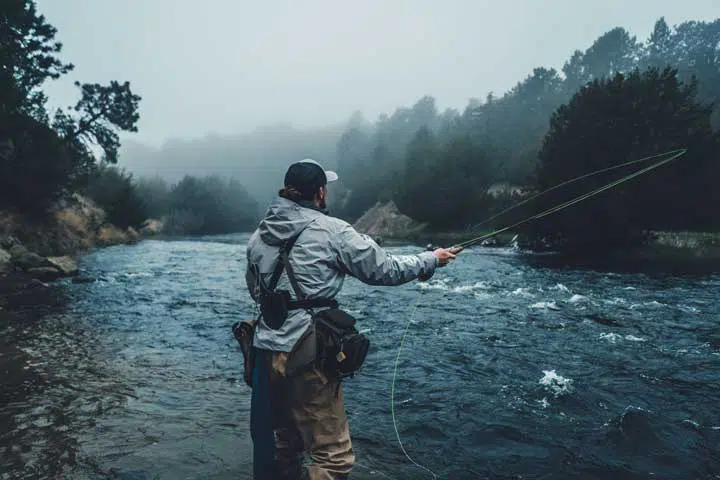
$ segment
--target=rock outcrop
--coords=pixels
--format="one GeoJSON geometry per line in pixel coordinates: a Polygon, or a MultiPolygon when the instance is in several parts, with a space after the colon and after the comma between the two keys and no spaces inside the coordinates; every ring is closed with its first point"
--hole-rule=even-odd
{"type": "Polygon", "coordinates": [[[69,256],[62,256],[60,257],[48,257],[47,260],[50,265],[58,270],[62,275],[67,276],[72,276],[77,275],[78,271],[77,263],[74,259],[69,256]]]}
{"type": "Polygon", "coordinates": [[[404,239],[420,232],[426,228],[426,224],[417,222],[409,217],[400,212],[393,201],[384,204],[378,203],[370,209],[359,219],[355,222],[354,227],[357,231],[371,236],[390,239],[404,239]]]}
{"type": "Polygon", "coordinates": [[[139,233],[143,236],[154,236],[160,234],[164,231],[165,226],[163,221],[158,220],[154,219],[148,219],[142,225],[139,233]]]}
{"type": "MultiPolygon", "coordinates": [[[[76,194],[61,202],[52,214],[39,219],[30,219],[16,212],[0,211],[0,277],[4,277],[6,281],[15,276],[35,279],[42,283],[55,280],[62,277],[75,277],[80,273],[74,257],[97,246],[135,243],[144,236],[131,228],[121,229],[106,223],[106,213],[90,200],[80,195],[76,194]]],[[[160,230],[163,226],[157,221],[151,228],[160,230]]]]}
{"type": "Polygon", "coordinates": [[[75,276],[78,272],[77,264],[74,259],[68,256],[54,257],[44,257],[28,250],[27,248],[19,244],[15,244],[8,251],[0,250],[0,272],[5,274],[15,272],[27,274],[42,281],[51,281],[62,277],[75,276]]]}

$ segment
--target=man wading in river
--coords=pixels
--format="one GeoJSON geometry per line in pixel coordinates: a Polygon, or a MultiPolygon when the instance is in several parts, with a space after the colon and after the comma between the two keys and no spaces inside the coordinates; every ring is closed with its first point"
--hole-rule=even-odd
{"type": "Polygon", "coordinates": [[[404,256],[390,255],[367,236],[360,234],[346,222],[327,215],[327,183],[337,179],[337,175],[311,160],[304,160],[290,166],[285,176],[285,186],[269,207],[265,217],[248,242],[246,279],[251,296],[260,307],[261,315],[256,323],[243,322],[246,336],[254,324],[253,348],[246,348],[246,382],[252,386],[251,415],[251,433],[254,444],[254,479],[302,479],[301,454],[308,453],[312,461],[305,471],[311,480],[348,478],[355,459],[343,404],[342,379],[354,373],[364,361],[369,341],[355,329],[353,318],[339,308],[334,299],[342,287],[345,275],[350,275],[367,284],[393,286],[419,279],[428,280],[437,268],[450,262],[461,249],[442,249],[404,256]]]}

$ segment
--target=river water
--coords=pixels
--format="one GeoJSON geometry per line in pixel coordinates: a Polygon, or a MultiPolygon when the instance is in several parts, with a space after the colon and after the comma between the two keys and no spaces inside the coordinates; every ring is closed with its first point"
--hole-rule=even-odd
{"type": "MultiPolygon", "coordinates": [[[[345,383],[346,401],[358,462],[353,478],[432,478],[431,474],[408,461],[399,447],[390,412],[390,388],[399,342],[407,321],[412,322],[401,354],[396,389],[397,427],[408,455],[441,478],[720,478],[720,274],[617,273],[542,266],[511,250],[474,248],[428,282],[395,287],[369,287],[349,278],[340,299],[367,330],[373,344],[362,375],[345,383]]],[[[0,321],[0,373],[3,377],[0,412],[0,479],[68,478],[87,479],[251,479],[251,444],[249,436],[249,390],[241,380],[241,356],[229,329],[235,321],[248,318],[253,310],[243,282],[246,234],[170,241],[149,240],[133,246],[117,246],[96,251],[81,259],[83,274],[99,278],[94,284],[74,284],[67,280],[5,299],[0,321]]],[[[394,253],[416,253],[417,247],[390,247],[394,253]]]]}

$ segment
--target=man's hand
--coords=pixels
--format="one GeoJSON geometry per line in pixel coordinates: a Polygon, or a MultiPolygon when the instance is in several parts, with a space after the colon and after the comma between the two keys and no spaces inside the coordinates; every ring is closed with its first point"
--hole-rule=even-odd
{"type": "Polygon", "coordinates": [[[438,260],[439,266],[442,267],[446,265],[456,258],[456,255],[464,249],[461,247],[456,248],[439,248],[433,251],[433,253],[438,260]]]}

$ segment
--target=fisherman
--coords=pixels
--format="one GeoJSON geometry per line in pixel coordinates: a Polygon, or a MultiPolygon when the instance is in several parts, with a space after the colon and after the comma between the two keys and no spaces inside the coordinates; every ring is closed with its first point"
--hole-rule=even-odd
{"type": "Polygon", "coordinates": [[[404,284],[416,279],[429,280],[436,268],[447,265],[462,248],[440,248],[415,255],[390,255],[368,236],[360,234],[346,222],[328,215],[327,204],[328,194],[327,183],[337,180],[337,173],[325,169],[314,160],[306,159],[291,165],[285,174],[284,187],[270,205],[263,220],[248,241],[246,281],[252,298],[262,306],[264,291],[293,292],[289,301],[278,294],[273,297],[274,305],[264,304],[265,311],[254,324],[251,372],[252,397],[251,402],[251,434],[254,446],[253,459],[255,479],[303,479],[302,454],[309,454],[311,461],[304,472],[312,480],[347,479],[355,460],[343,400],[342,379],[324,370],[314,356],[317,349],[313,335],[318,312],[338,312],[344,318],[352,318],[338,310],[334,298],[341,289],[345,276],[350,275],[367,284],[391,286],[404,284]],[[311,353],[298,353],[305,344],[310,344],[311,353]],[[312,355],[312,362],[297,360],[312,355]],[[285,308],[278,307],[285,300],[285,308]]]}

